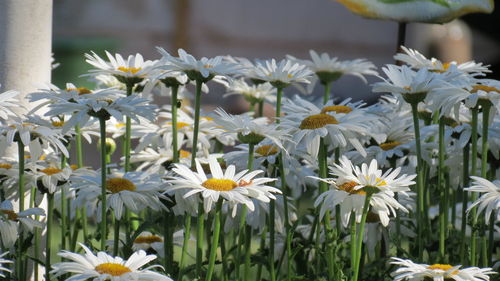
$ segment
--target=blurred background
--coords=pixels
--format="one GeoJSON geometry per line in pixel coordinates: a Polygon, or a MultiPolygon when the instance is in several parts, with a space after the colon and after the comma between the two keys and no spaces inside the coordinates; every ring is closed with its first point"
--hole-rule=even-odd
{"type": "MultiPolygon", "coordinates": [[[[270,58],[282,59],[288,54],[301,58],[309,58],[308,50],[313,49],[319,52],[326,52],[341,59],[367,58],[380,67],[387,63],[392,63],[396,45],[397,23],[364,19],[351,13],[340,4],[329,0],[142,0],[54,0],[54,42],[53,46],[55,61],[61,64],[53,71],[53,82],[60,87],[67,82],[74,82],[81,86],[92,86],[83,78],[78,77],[90,67],[84,61],[83,53],[93,50],[102,56],[106,50],[127,56],[139,52],[149,59],[160,58],[154,46],[160,46],[175,55],[177,48],[181,47],[197,57],[205,56],[228,55],[265,59],[270,58]]],[[[500,15],[496,12],[490,15],[479,14],[467,16],[446,25],[409,24],[407,34],[407,46],[418,50],[427,56],[434,56],[444,61],[455,60],[459,62],[474,60],[492,65],[493,71],[500,73],[500,15]]],[[[358,79],[347,75],[333,84],[335,96],[372,101],[377,98],[370,90],[370,85],[378,78],[370,77],[367,85],[358,79]]],[[[204,96],[204,103],[221,105],[221,96],[226,92],[222,86],[211,86],[211,94],[204,96]]],[[[244,109],[244,102],[236,97],[223,99],[222,104],[235,112],[244,109]]],[[[293,95],[296,90],[289,88],[286,95],[293,95]]],[[[316,88],[316,95],[320,96],[320,89],[316,88]]]]}

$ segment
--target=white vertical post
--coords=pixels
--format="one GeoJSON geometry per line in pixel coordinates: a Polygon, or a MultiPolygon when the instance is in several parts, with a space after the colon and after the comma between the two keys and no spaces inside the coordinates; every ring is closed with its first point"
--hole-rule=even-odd
{"type": "MultiPolygon", "coordinates": [[[[0,0],[0,84],[2,85],[0,91],[12,90],[16,90],[20,92],[20,103],[29,110],[34,106],[26,100],[25,96],[51,80],[52,25],[52,14],[53,0],[0,0]]],[[[34,280],[33,272],[33,268],[31,265],[28,269],[29,280],[37,281],[44,280],[44,268],[39,266],[39,280],[34,280]]],[[[17,150],[13,149],[1,154],[17,157],[17,150]]],[[[39,207],[46,209],[46,200],[44,200],[39,207]]],[[[44,238],[42,238],[42,251],[45,246],[44,238]]],[[[17,113],[27,113],[22,111],[20,107],[17,113]]],[[[28,205],[30,200],[25,200],[28,205]]]]}
{"type": "Polygon", "coordinates": [[[21,103],[29,109],[30,105],[24,98],[26,94],[34,91],[44,83],[50,82],[51,76],[52,21],[52,0],[0,0],[0,84],[2,84],[1,91],[10,90],[18,90],[21,94],[21,103]]]}

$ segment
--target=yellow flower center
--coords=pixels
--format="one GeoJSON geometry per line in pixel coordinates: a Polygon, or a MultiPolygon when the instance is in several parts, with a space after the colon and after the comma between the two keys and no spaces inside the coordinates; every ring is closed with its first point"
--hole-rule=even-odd
{"type": "Polygon", "coordinates": [[[127,267],[123,265],[115,263],[104,263],[96,266],[95,269],[99,274],[107,274],[113,276],[120,276],[130,272],[132,271],[127,267]]]}
{"type": "Polygon", "coordinates": [[[70,167],[73,171],[78,169],[78,165],[73,164],[71,165],[70,166],[70,167]]]}
{"type": "MultiPolygon", "coordinates": [[[[432,72],[443,73],[447,71],[451,65],[451,63],[449,62],[445,63],[443,63],[442,66],[444,68],[440,69],[432,69],[428,71],[432,72]]],[[[436,62],[432,62],[433,66],[437,65],[436,64],[436,62]]]]}
{"type": "Polygon", "coordinates": [[[185,159],[185,158],[189,158],[191,156],[191,152],[184,150],[181,149],[179,152],[179,157],[185,159]]]}
{"type": "MultiPolygon", "coordinates": [[[[434,270],[438,270],[447,271],[453,268],[454,267],[448,264],[432,264],[427,267],[427,269],[434,270]]],[[[456,270],[452,272],[451,271],[450,275],[456,275],[458,272],[458,270],[456,270]]]]}
{"type": "Polygon", "coordinates": [[[395,141],[388,141],[386,142],[379,145],[379,146],[382,150],[387,151],[393,149],[398,146],[402,144],[402,143],[395,141]]]}
{"type": "Polygon", "coordinates": [[[106,189],[112,192],[113,193],[118,193],[125,190],[130,191],[135,191],[136,187],[132,182],[128,180],[123,178],[115,177],[116,178],[111,178],[106,181],[106,189]]]}
{"type": "MultiPolygon", "coordinates": [[[[190,124],[183,122],[177,122],[177,127],[178,129],[186,127],[190,125],[190,124]]],[[[169,122],[166,124],[171,126],[173,123],[171,122],[169,122]]]]}
{"type": "Polygon", "coordinates": [[[126,73],[135,74],[141,70],[143,68],[139,67],[138,68],[132,67],[126,67],[120,66],[122,67],[118,67],[118,70],[126,73]]]}
{"type": "Polygon", "coordinates": [[[212,178],[205,181],[201,184],[204,187],[208,189],[219,191],[229,191],[237,187],[238,185],[237,183],[231,180],[227,179],[216,179],[212,178]]]}
{"type": "Polygon", "coordinates": [[[42,172],[49,176],[56,174],[57,174],[63,171],[64,170],[53,167],[49,167],[41,170],[39,171],[42,172]]]}
{"type": "Polygon", "coordinates": [[[413,89],[409,86],[405,86],[402,88],[408,91],[411,91],[413,89]]]}
{"type": "Polygon", "coordinates": [[[288,78],[292,78],[294,76],[292,74],[288,74],[287,76],[288,78]]]}
{"type": "Polygon", "coordinates": [[[62,127],[64,125],[64,121],[53,121],[51,122],[52,126],[57,127],[62,127]]]}
{"type": "Polygon", "coordinates": [[[114,126],[117,128],[122,128],[126,126],[124,123],[118,123],[114,126]]]}
{"type": "Polygon", "coordinates": [[[6,215],[8,219],[13,221],[17,221],[18,217],[18,216],[14,211],[10,210],[1,210],[2,213],[6,215]]]}
{"type": "Polygon", "coordinates": [[[348,106],[342,105],[333,105],[331,106],[326,106],[321,110],[321,114],[322,113],[334,112],[338,114],[342,113],[346,114],[352,112],[352,108],[348,106]]]}
{"type": "Polygon", "coordinates": [[[141,236],[137,237],[134,241],[134,243],[141,244],[143,243],[150,244],[157,242],[163,242],[163,240],[161,237],[154,235],[149,235],[147,236],[141,236]]]}
{"type": "Polygon", "coordinates": [[[213,68],[214,66],[209,64],[205,64],[203,67],[207,69],[209,68],[213,68]]]}
{"type": "Polygon", "coordinates": [[[278,148],[273,145],[262,145],[255,149],[255,152],[260,155],[263,156],[267,156],[274,155],[278,153],[278,148]]]}
{"type": "Polygon", "coordinates": [[[479,91],[489,92],[493,92],[500,93],[500,89],[495,88],[495,87],[484,85],[475,85],[471,91],[471,93],[475,93],[479,91]]]}
{"type": "Polygon", "coordinates": [[[201,119],[208,121],[212,121],[215,120],[211,117],[201,117],[201,119]]]}
{"type": "Polygon", "coordinates": [[[332,124],[336,124],[340,123],[336,120],[336,118],[330,115],[323,113],[319,113],[321,114],[312,115],[307,117],[303,120],[302,121],[299,127],[300,129],[304,130],[306,129],[311,130],[321,128],[327,125],[332,124]]]}
{"type": "Polygon", "coordinates": [[[7,163],[0,163],[0,168],[5,169],[11,169],[12,167],[12,165],[7,163]]]}
{"type": "Polygon", "coordinates": [[[337,186],[337,189],[344,191],[352,195],[366,195],[366,192],[361,189],[355,189],[353,188],[359,185],[356,182],[352,181],[351,182],[347,182],[337,186]]]}
{"type": "Polygon", "coordinates": [[[78,92],[78,95],[90,94],[92,93],[91,90],[88,89],[84,87],[81,87],[77,88],[68,88],[64,90],[69,92],[76,91],[78,92]]]}

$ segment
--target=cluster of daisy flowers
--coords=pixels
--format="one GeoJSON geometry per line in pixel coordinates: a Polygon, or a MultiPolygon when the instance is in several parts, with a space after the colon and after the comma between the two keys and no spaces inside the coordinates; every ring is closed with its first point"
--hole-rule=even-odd
{"type": "Polygon", "coordinates": [[[288,56],[281,60],[253,60],[229,56],[197,59],[180,48],[176,57],[160,47],[158,60],[145,60],[139,53],[126,58],[106,52],[105,59],[93,52],[84,56],[92,68],[86,75],[97,84],[92,90],[69,83],[63,88],[50,85],[28,96],[36,106],[28,111],[18,106],[17,91],[0,93],[0,209],[1,275],[12,280],[220,280],[288,280],[305,278],[315,280],[491,280],[498,254],[500,211],[499,155],[500,147],[500,81],[483,78],[490,72],[489,67],[480,63],[441,62],[404,47],[395,57],[401,65],[387,64],[379,72],[374,64],[364,59],[346,61],[310,50],[310,60],[288,56]],[[382,97],[373,104],[333,96],[335,81],[351,74],[366,83],[369,75],[380,79],[370,87],[382,97]],[[236,115],[219,108],[209,112],[202,109],[203,92],[213,95],[240,95],[249,105],[249,111],[236,115]],[[92,168],[84,143],[92,144],[101,161],[92,168]],[[224,85],[224,93],[208,92],[212,82],[224,85]],[[309,94],[318,86],[325,91],[319,100],[309,94]],[[274,117],[264,115],[264,105],[275,107],[274,117]],[[169,103],[160,107],[152,102],[155,95],[169,103]],[[35,266],[33,272],[27,270],[38,262],[45,267],[44,272],[35,266]]]}

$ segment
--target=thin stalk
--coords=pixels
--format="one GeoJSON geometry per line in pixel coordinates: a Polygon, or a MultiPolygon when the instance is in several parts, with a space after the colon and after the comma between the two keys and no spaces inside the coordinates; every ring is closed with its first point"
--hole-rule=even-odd
{"type": "Polygon", "coordinates": [[[165,218],[163,228],[164,226],[163,232],[164,230],[164,242],[163,240],[164,245],[165,269],[168,272],[172,272],[173,268],[173,225],[175,222],[175,217],[171,214],[167,212],[164,213],[165,218]]]}
{"type": "Polygon", "coordinates": [[[257,113],[255,110],[255,104],[254,102],[250,102],[249,107],[249,108],[248,112],[252,112],[254,117],[255,115],[256,117],[257,113]]]}
{"type": "Polygon", "coordinates": [[[105,140],[106,136],[106,120],[103,118],[99,118],[100,124],[100,129],[101,161],[101,227],[101,241],[100,245],[101,247],[101,251],[105,251],[107,234],[107,206],[106,197],[107,193],[106,186],[106,162],[107,164],[106,157],[106,144],[105,140]]]}
{"type": "Polygon", "coordinates": [[[411,103],[414,126],[416,146],[417,158],[417,165],[416,169],[417,175],[417,218],[418,220],[417,225],[418,233],[417,237],[417,241],[418,255],[420,261],[423,257],[423,227],[424,225],[423,220],[424,200],[424,196],[422,163],[421,143],[419,123],[418,114],[418,103],[411,103]]]}
{"type": "Polygon", "coordinates": [[[365,198],[365,199],[361,221],[359,225],[359,227],[357,231],[356,250],[356,257],[355,262],[354,273],[352,281],[357,281],[358,279],[359,273],[359,269],[361,258],[361,252],[364,233],[364,229],[368,212],[369,208],[369,206],[372,195],[371,193],[368,193],[365,198]]]}
{"type": "MultiPolygon", "coordinates": [[[[228,273],[229,273],[227,257],[226,252],[225,232],[221,230],[220,237],[221,254],[222,264],[222,279],[223,281],[227,281],[229,280],[228,273]]],[[[222,216],[221,225],[224,226],[225,224],[225,217],[223,213],[222,216]]]]}
{"type": "Polygon", "coordinates": [[[269,252],[269,268],[270,280],[272,281],[276,281],[276,276],[274,259],[275,247],[275,201],[271,199],[270,203],[269,218],[269,235],[270,239],[269,252]]]}
{"type": "Polygon", "coordinates": [[[284,223],[286,231],[286,248],[287,264],[287,268],[286,281],[290,281],[292,276],[291,245],[292,236],[289,219],[288,200],[288,191],[286,183],[286,179],[284,169],[284,157],[283,153],[280,153],[279,166],[279,170],[281,181],[281,189],[283,194],[284,214],[284,223]]]}
{"type": "Polygon", "coordinates": [[[356,241],[357,241],[356,228],[357,227],[356,220],[356,215],[353,211],[351,214],[350,239],[350,243],[351,263],[351,268],[354,270],[356,262],[356,258],[357,250],[356,251],[357,246],[356,241]]]}
{"type": "Polygon", "coordinates": [[[47,219],[46,243],[46,247],[45,268],[45,276],[46,276],[45,280],[51,280],[50,278],[51,262],[51,255],[52,227],[53,223],[54,201],[54,195],[48,192],[47,196],[48,200],[47,219]]]}
{"type": "Polygon", "coordinates": [[[489,241],[488,250],[487,263],[492,263],[494,262],[493,258],[493,254],[495,246],[494,239],[495,229],[495,225],[496,211],[493,211],[490,216],[489,226],[489,230],[488,243],[489,241]]]}
{"type": "Polygon", "coordinates": [[[178,141],[177,134],[178,136],[177,117],[177,102],[178,86],[172,86],[171,89],[171,99],[172,128],[173,140],[172,138],[173,159],[173,163],[178,163],[179,159],[179,154],[178,141]]]}
{"type": "MultiPolygon", "coordinates": [[[[261,250],[265,248],[266,232],[267,234],[266,228],[265,226],[261,233],[260,238],[260,248],[261,250]]],[[[262,263],[259,263],[258,265],[256,277],[255,281],[261,281],[262,279],[262,263]]]]}
{"type": "MultiPolygon", "coordinates": [[[[191,168],[194,169],[196,165],[196,160],[197,148],[199,129],[200,113],[201,101],[201,90],[203,82],[199,78],[196,82],[195,109],[194,124],[193,140],[192,147],[192,151],[191,168]]],[[[203,204],[201,201],[198,205],[197,230],[196,243],[197,246],[196,251],[196,274],[199,278],[201,276],[201,272],[203,253],[203,239],[204,217],[204,213],[203,204]]]]}
{"type": "MultiPolygon", "coordinates": [[[[484,103],[482,106],[482,114],[483,112],[482,121],[482,141],[481,164],[481,177],[487,179],[488,163],[487,164],[488,156],[488,143],[489,123],[490,103],[484,103]]],[[[483,230],[482,237],[482,248],[481,246],[482,254],[481,253],[482,261],[482,266],[484,267],[488,265],[488,262],[492,259],[488,259],[488,248],[491,248],[492,246],[488,246],[486,245],[494,243],[494,239],[488,242],[486,233],[483,230]]]]}
{"type": "MultiPolygon", "coordinates": [[[[125,160],[124,171],[126,172],[130,171],[130,161],[131,141],[131,119],[130,117],[126,117],[126,127],[124,143],[124,154],[125,160]]],[[[128,96],[132,95],[132,91],[134,86],[134,83],[126,83],[126,92],[127,96],[128,96]]],[[[106,139],[102,139],[103,142],[106,139]]]]}
{"type": "Polygon", "coordinates": [[[439,144],[438,165],[438,184],[440,196],[439,221],[439,253],[440,259],[444,260],[445,256],[445,237],[447,224],[446,221],[446,217],[448,210],[446,210],[446,203],[445,201],[447,196],[445,195],[448,191],[446,189],[444,176],[445,178],[445,149],[444,142],[445,126],[444,119],[443,117],[439,119],[439,127],[438,140],[439,144]]]}
{"type": "Polygon", "coordinates": [[[281,102],[283,94],[283,88],[279,87],[277,87],[277,95],[276,108],[275,117],[276,117],[275,121],[278,125],[280,123],[280,119],[279,118],[281,115],[281,102]]]}
{"type": "Polygon", "coordinates": [[[213,272],[214,272],[216,256],[219,240],[220,230],[221,226],[222,212],[222,207],[223,199],[221,198],[220,197],[216,205],[216,211],[215,216],[214,229],[213,233],[209,260],[208,269],[206,277],[206,281],[210,281],[212,278],[213,272]]]}
{"type": "MultiPolygon", "coordinates": [[[[251,241],[251,229],[248,225],[245,229],[245,236],[244,234],[245,242],[245,252],[244,275],[244,280],[249,280],[250,276],[250,271],[251,241]]],[[[249,148],[248,153],[247,170],[252,171],[253,167],[254,153],[254,144],[250,143],[248,144],[249,148]]],[[[240,231],[244,230],[241,227],[245,225],[246,217],[246,212],[244,212],[245,214],[244,215],[242,214],[240,225],[240,231]]],[[[246,206],[242,207],[246,209],[246,206]]],[[[239,265],[239,260],[238,263],[239,265]]]]}
{"type": "Polygon", "coordinates": [[[331,82],[327,82],[322,85],[324,85],[324,89],[323,104],[326,104],[331,97],[330,98],[331,90],[331,82]]]}
{"type": "Polygon", "coordinates": [[[467,260],[466,259],[466,227],[467,219],[466,221],[467,216],[466,212],[468,200],[468,196],[467,192],[463,190],[463,189],[469,185],[469,158],[470,150],[469,152],[470,145],[467,143],[463,150],[463,178],[462,197],[462,207],[461,228],[461,232],[460,255],[460,260],[462,264],[466,264],[467,260]]]}
{"type": "Polygon", "coordinates": [[[257,117],[262,117],[264,114],[264,101],[262,100],[263,101],[259,101],[258,106],[258,113],[257,117]]]}
{"type": "MultiPolygon", "coordinates": [[[[319,168],[319,177],[324,179],[328,178],[327,161],[327,148],[323,138],[321,138],[318,156],[319,168]]],[[[326,248],[327,253],[328,277],[329,280],[333,280],[334,276],[334,263],[333,248],[328,238],[327,241],[327,250],[326,248]]],[[[325,237],[330,238],[332,237],[331,228],[330,226],[331,222],[329,211],[326,211],[324,218],[325,237]]],[[[319,194],[326,192],[328,189],[328,184],[322,181],[319,181],[319,194]]],[[[322,207],[320,206],[318,210],[322,207]]]]}
{"type": "MultiPolygon", "coordinates": [[[[34,230],[34,248],[33,250],[35,259],[38,260],[40,257],[40,229],[36,228],[34,230]]],[[[30,208],[32,208],[35,206],[36,198],[36,191],[37,191],[36,187],[32,187],[31,191],[30,202],[30,208]]],[[[34,266],[34,280],[38,280],[39,273],[38,266],[36,263],[34,266]]],[[[34,219],[39,222],[40,216],[36,215],[34,219]]]]}
{"type": "MultiPolygon", "coordinates": [[[[478,134],[477,136],[478,120],[478,109],[479,108],[475,107],[471,109],[472,120],[471,137],[471,168],[470,175],[475,176],[477,172],[477,140],[478,134]]],[[[472,219],[470,245],[470,256],[469,265],[476,265],[477,233],[476,226],[477,221],[476,217],[477,209],[474,207],[471,211],[470,215],[472,219]]],[[[478,196],[476,192],[472,192],[471,197],[472,202],[476,201],[478,196]]]]}
{"type": "Polygon", "coordinates": [[[177,278],[177,280],[182,281],[183,271],[185,264],[185,260],[187,255],[189,243],[191,227],[191,216],[188,214],[186,214],[184,224],[184,236],[182,250],[179,266],[179,274],[177,278]]]}
{"type": "Polygon", "coordinates": [[[203,258],[203,249],[204,245],[203,241],[204,237],[204,231],[205,215],[204,211],[203,202],[199,202],[198,205],[198,211],[197,224],[196,231],[197,229],[196,238],[196,276],[201,277],[202,264],[203,258]]]}
{"type": "MultiPolygon", "coordinates": [[[[18,184],[19,206],[19,212],[22,212],[24,210],[25,202],[25,185],[24,178],[25,162],[24,149],[24,145],[19,136],[19,140],[17,141],[18,147],[19,177],[18,184]]],[[[23,268],[23,252],[22,248],[24,240],[23,234],[21,231],[19,234],[17,251],[16,264],[16,273],[19,280],[22,280],[23,268]]]]}
{"type": "MultiPolygon", "coordinates": [[[[60,197],[61,203],[61,247],[62,249],[66,249],[66,236],[68,231],[67,229],[68,225],[67,224],[67,212],[66,214],[67,207],[66,205],[67,201],[64,187],[62,187],[60,191],[61,199],[60,197]]],[[[61,157],[61,163],[60,165],[61,169],[64,169],[66,165],[67,160],[65,156],[63,154],[61,157]]]]}
{"type": "Polygon", "coordinates": [[[114,256],[118,256],[119,244],[119,240],[120,222],[121,222],[120,219],[115,218],[114,225],[114,230],[113,235],[114,233],[113,250],[113,254],[114,256]]]}
{"type": "Polygon", "coordinates": [[[78,168],[84,167],[83,166],[83,157],[82,144],[82,140],[81,129],[79,125],[77,125],[75,126],[75,130],[76,136],[75,134],[76,150],[77,164],[78,168]]]}

